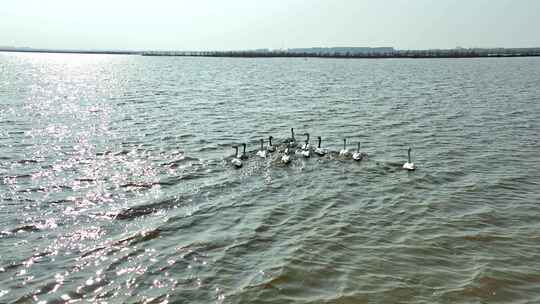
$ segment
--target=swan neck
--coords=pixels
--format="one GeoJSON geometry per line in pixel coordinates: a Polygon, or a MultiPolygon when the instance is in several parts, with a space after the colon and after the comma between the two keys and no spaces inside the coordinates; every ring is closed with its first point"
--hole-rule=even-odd
{"type": "Polygon", "coordinates": [[[321,148],[321,139],[319,136],[318,141],[318,148],[321,148]]]}
{"type": "Polygon", "coordinates": [[[411,159],[410,152],[411,152],[409,148],[408,153],[408,162],[411,163],[411,159]]]}

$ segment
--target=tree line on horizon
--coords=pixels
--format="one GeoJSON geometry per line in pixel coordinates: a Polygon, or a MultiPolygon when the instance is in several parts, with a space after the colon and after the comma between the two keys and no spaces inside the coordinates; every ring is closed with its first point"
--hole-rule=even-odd
{"type": "Polygon", "coordinates": [[[145,56],[182,56],[205,57],[243,57],[248,58],[271,57],[301,57],[308,58],[312,57],[317,58],[463,58],[486,57],[517,57],[540,56],[540,48],[527,48],[525,49],[460,49],[438,50],[397,50],[390,52],[290,52],[286,50],[264,51],[257,50],[251,51],[157,51],[141,52],[145,56]]]}

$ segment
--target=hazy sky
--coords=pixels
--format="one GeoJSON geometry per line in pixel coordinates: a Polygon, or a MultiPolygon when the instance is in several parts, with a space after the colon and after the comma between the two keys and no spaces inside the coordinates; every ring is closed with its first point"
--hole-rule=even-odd
{"type": "Polygon", "coordinates": [[[457,46],[470,47],[519,47],[540,46],[540,1],[534,0],[326,0],[148,0],[141,1],[130,0],[14,0],[3,2],[0,11],[0,45],[25,46],[49,48],[120,49],[155,49],[206,50],[309,47],[316,46],[393,46],[399,49],[452,48],[457,46]]]}

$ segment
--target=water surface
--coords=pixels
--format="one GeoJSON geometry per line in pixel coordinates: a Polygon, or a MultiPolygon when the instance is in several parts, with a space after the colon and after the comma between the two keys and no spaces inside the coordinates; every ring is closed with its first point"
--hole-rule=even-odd
{"type": "Polygon", "coordinates": [[[401,60],[169,58],[99,55],[0,53],[0,303],[87,301],[157,303],[479,303],[540,303],[540,141],[540,58],[401,60]],[[290,166],[255,158],[259,139],[271,135],[279,141],[288,137],[291,126],[300,134],[310,132],[313,145],[320,135],[326,148],[338,152],[345,137],[354,145],[359,141],[369,157],[359,163],[334,157],[295,158],[290,166]],[[231,145],[246,142],[251,156],[238,171],[230,166],[231,145]],[[401,169],[409,145],[419,170],[410,173],[401,169]]]}

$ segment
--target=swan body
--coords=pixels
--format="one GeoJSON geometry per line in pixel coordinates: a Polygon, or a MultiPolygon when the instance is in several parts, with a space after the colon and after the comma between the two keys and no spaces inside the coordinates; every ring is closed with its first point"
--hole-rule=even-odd
{"type": "Polygon", "coordinates": [[[291,159],[290,157],[288,148],[286,148],[284,154],[281,158],[281,162],[285,164],[286,164],[290,163],[291,159]]]}
{"type": "Polygon", "coordinates": [[[261,145],[260,150],[255,154],[258,156],[262,158],[266,158],[267,154],[267,152],[264,148],[264,141],[265,140],[261,139],[261,145]]]}
{"type": "Polygon", "coordinates": [[[305,157],[305,158],[309,158],[310,156],[310,150],[300,150],[299,154],[305,157]]]}
{"type": "Polygon", "coordinates": [[[352,156],[353,160],[358,161],[362,160],[363,156],[361,152],[360,154],[360,143],[358,143],[357,151],[353,153],[354,154],[352,156]]]}
{"type": "Polygon", "coordinates": [[[244,143],[242,143],[243,148],[243,152],[241,156],[239,157],[241,160],[245,160],[249,158],[248,157],[246,153],[246,144],[244,143]]]}
{"type": "Polygon", "coordinates": [[[269,143],[267,147],[267,151],[271,153],[271,152],[275,152],[276,149],[275,146],[272,145],[272,141],[273,137],[271,136],[269,136],[269,143]]]}
{"type": "Polygon", "coordinates": [[[314,152],[318,155],[320,156],[324,156],[327,152],[326,150],[321,148],[321,143],[322,139],[319,135],[318,137],[318,145],[314,152]]]}
{"type": "Polygon", "coordinates": [[[241,168],[243,165],[243,164],[241,160],[237,158],[233,158],[231,161],[231,163],[233,166],[237,168],[241,168]]]}
{"type": "Polygon", "coordinates": [[[405,169],[409,171],[414,171],[416,168],[415,164],[411,161],[411,150],[412,150],[409,146],[408,151],[408,161],[403,165],[403,169],[405,169]]]}
{"type": "Polygon", "coordinates": [[[233,146],[234,150],[235,148],[235,153],[234,157],[230,161],[232,165],[236,168],[241,168],[243,164],[242,165],[242,161],[238,158],[238,148],[237,146],[233,146]]]}
{"type": "Polygon", "coordinates": [[[403,165],[403,169],[409,170],[410,171],[414,171],[416,168],[414,164],[415,163],[410,163],[408,162],[403,165]]]}
{"type": "Polygon", "coordinates": [[[314,152],[318,155],[321,156],[327,155],[325,154],[328,152],[325,152],[327,151],[321,148],[316,148],[314,152]]]}
{"type": "Polygon", "coordinates": [[[340,156],[349,156],[350,154],[349,150],[346,147],[346,139],[343,140],[344,144],[343,148],[339,153],[340,156]]]}

